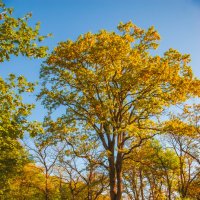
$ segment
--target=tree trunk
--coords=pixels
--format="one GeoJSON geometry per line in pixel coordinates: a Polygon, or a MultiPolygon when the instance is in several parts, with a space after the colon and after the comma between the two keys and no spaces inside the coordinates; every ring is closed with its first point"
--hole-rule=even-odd
{"type": "Polygon", "coordinates": [[[171,200],[171,183],[169,178],[167,174],[167,178],[168,192],[168,199],[171,200]]]}
{"type": "Polygon", "coordinates": [[[45,178],[45,200],[48,200],[49,199],[48,192],[48,173],[46,171],[45,178]]]}
{"type": "Polygon", "coordinates": [[[121,200],[122,196],[122,153],[120,152],[118,152],[116,163],[116,167],[117,181],[117,195],[116,200],[121,200]]]}
{"type": "Polygon", "coordinates": [[[144,195],[144,191],[143,190],[144,186],[142,174],[142,170],[140,168],[139,170],[140,184],[140,185],[141,199],[144,200],[145,200],[144,195]]]}
{"type": "Polygon", "coordinates": [[[116,187],[116,177],[115,168],[114,155],[111,155],[109,158],[109,174],[110,190],[110,196],[111,200],[117,200],[116,198],[117,194],[116,187]]]}

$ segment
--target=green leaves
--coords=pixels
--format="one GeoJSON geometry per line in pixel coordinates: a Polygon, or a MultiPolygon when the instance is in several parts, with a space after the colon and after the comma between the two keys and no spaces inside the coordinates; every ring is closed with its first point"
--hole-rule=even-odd
{"type": "Polygon", "coordinates": [[[24,56],[37,58],[44,57],[47,55],[47,47],[37,45],[37,41],[41,42],[44,38],[48,37],[50,35],[44,36],[40,36],[39,34],[39,30],[40,26],[38,22],[35,27],[35,28],[30,27],[27,22],[30,17],[31,17],[31,13],[30,13],[26,15],[22,18],[15,19],[12,15],[12,9],[6,8],[2,3],[0,6],[0,44],[1,48],[0,49],[0,62],[4,62],[5,60],[9,60],[11,55],[13,55],[17,56],[20,54],[24,55],[24,56]]]}
{"type": "Polygon", "coordinates": [[[4,137],[9,137],[17,139],[18,138],[23,136],[25,129],[26,131],[28,126],[28,122],[26,119],[27,116],[30,115],[31,111],[34,106],[35,105],[29,104],[27,104],[23,103],[21,95],[25,92],[30,91],[28,92],[32,92],[34,89],[34,84],[32,83],[27,82],[25,78],[21,76],[19,77],[15,77],[15,75],[11,74],[7,82],[0,78],[0,117],[0,126],[1,132],[0,130],[0,135],[4,137]]]}

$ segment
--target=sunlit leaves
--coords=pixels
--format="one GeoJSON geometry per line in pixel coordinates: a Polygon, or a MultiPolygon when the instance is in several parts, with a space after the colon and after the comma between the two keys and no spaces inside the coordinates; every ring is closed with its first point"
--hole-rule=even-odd
{"type": "Polygon", "coordinates": [[[35,105],[30,104],[26,104],[22,102],[22,99],[21,94],[25,92],[32,92],[33,90],[34,84],[32,83],[27,82],[25,78],[23,77],[15,77],[15,75],[11,74],[7,82],[2,79],[0,79],[0,105],[1,103],[0,110],[1,115],[0,120],[0,130],[1,128],[0,134],[3,136],[7,136],[11,137],[16,138],[22,137],[23,134],[26,129],[27,125],[27,122],[26,117],[30,114],[31,110],[34,106],[35,105]]]}
{"type": "Polygon", "coordinates": [[[20,54],[30,57],[37,57],[37,58],[46,56],[46,53],[47,47],[42,46],[38,46],[37,44],[38,40],[39,42],[48,36],[39,36],[39,32],[40,24],[36,24],[35,28],[30,27],[27,23],[28,20],[31,16],[31,14],[26,14],[23,18],[19,18],[17,19],[12,16],[13,9],[7,8],[2,4],[0,6],[0,17],[1,15],[0,22],[0,62],[4,62],[5,60],[9,60],[11,55],[13,55],[17,56],[20,54]]]}
{"type": "Polygon", "coordinates": [[[191,97],[198,95],[199,81],[193,77],[191,68],[187,64],[189,60],[189,55],[183,55],[176,50],[170,49],[165,53],[163,57],[150,55],[149,50],[160,40],[160,36],[152,26],[146,31],[139,28],[130,22],[125,24],[121,23],[118,27],[122,34],[101,30],[98,34],[87,33],[81,36],[74,42],[69,40],[65,42],[61,42],[53,51],[42,68],[41,75],[47,87],[43,89],[40,96],[44,97],[44,104],[50,109],[56,108],[60,105],[66,106],[68,113],[72,113],[76,115],[91,124],[95,121],[99,123],[106,121],[116,127],[121,125],[116,123],[120,114],[123,122],[127,127],[131,119],[141,118],[146,119],[151,116],[161,114],[164,108],[168,107],[184,101],[191,97]]]}

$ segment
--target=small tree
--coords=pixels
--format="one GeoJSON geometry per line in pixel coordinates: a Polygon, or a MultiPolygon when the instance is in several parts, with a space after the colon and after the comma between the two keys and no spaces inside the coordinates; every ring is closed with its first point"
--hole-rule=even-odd
{"type": "Polygon", "coordinates": [[[56,168],[56,163],[60,155],[64,148],[64,146],[59,147],[61,148],[56,147],[51,143],[49,142],[44,144],[42,140],[43,139],[39,139],[39,142],[37,138],[34,141],[34,145],[29,145],[25,144],[25,145],[31,154],[35,161],[40,167],[41,165],[41,173],[45,174],[44,175],[44,192],[45,200],[49,200],[51,195],[50,187],[51,181],[51,175],[53,174],[54,168],[55,166],[56,168]]]}
{"type": "Polygon", "coordinates": [[[188,106],[189,105],[184,106],[183,111],[177,118],[173,117],[174,125],[178,128],[167,131],[169,131],[168,139],[169,137],[169,143],[174,150],[178,158],[179,162],[178,185],[178,189],[177,189],[179,193],[181,198],[194,198],[200,194],[197,188],[193,187],[198,180],[200,173],[200,135],[200,105],[196,104],[198,105],[188,106]],[[190,192],[196,189],[196,193],[190,192]]]}

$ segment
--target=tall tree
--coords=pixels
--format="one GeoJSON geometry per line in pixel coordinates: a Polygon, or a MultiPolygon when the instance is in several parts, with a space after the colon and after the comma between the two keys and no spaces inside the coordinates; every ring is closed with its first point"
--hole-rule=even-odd
{"type": "Polygon", "coordinates": [[[152,26],[147,30],[140,29],[131,22],[125,24],[120,23],[118,27],[118,32],[110,32],[103,30],[96,34],[88,33],[82,35],[75,41],[60,42],[48,58],[41,70],[41,75],[44,87],[40,95],[43,100],[43,103],[50,111],[61,106],[66,108],[66,113],[56,122],[68,126],[69,120],[76,123],[76,127],[84,127],[93,131],[98,137],[106,154],[110,186],[110,196],[112,200],[118,200],[122,198],[123,185],[122,184],[122,168],[124,160],[133,149],[139,146],[146,140],[159,133],[162,129],[158,119],[168,107],[182,102],[196,95],[199,95],[199,91],[200,82],[193,77],[191,68],[187,65],[190,60],[189,55],[183,55],[176,50],[170,49],[161,57],[157,55],[153,56],[150,51],[157,48],[160,37],[157,31],[152,26]]]}

